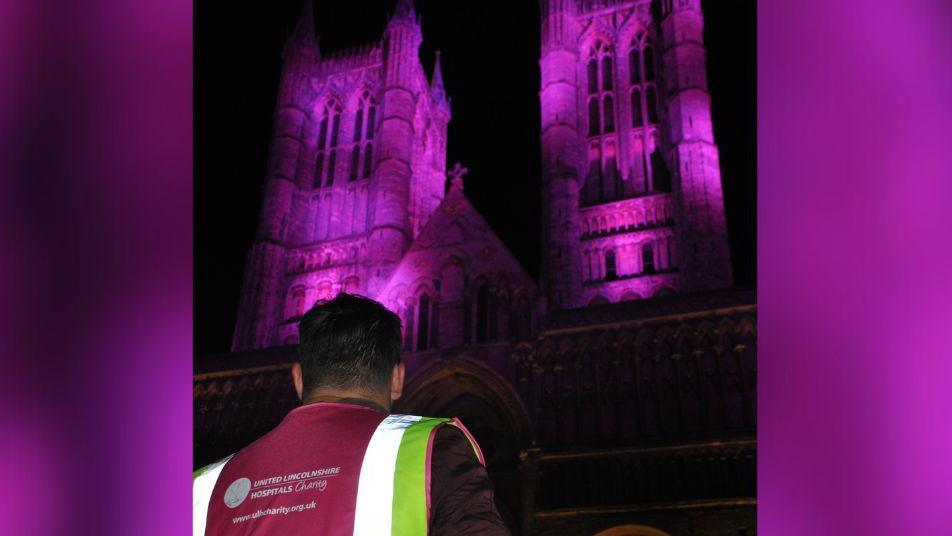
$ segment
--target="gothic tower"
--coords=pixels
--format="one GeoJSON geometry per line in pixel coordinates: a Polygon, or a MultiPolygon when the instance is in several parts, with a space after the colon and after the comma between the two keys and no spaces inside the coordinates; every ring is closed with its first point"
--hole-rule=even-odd
{"type": "Polygon", "coordinates": [[[575,72],[578,61],[578,27],[575,15],[575,0],[540,0],[542,14],[540,79],[542,168],[543,290],[551,308],[570,307],[577,303],[581,284],[581,261],[579,255],[579,161],[580,145],[577,94],[578,86],[575,72]]]}
{"type": "Polygon", "coordinates": [[[283,56],[284,62],[275,114],[274,140],[272,146],[257,237],[247,258],[242,294],[239,304],[238,319],[232,343],[232,349],[265,347],[271,343],[271,329],[278,320],[279,312],[278,305],[282,302],[284,277],[287,265],[288,239],[297,178],[297,164],[303,144],[303,129],[307,114],[299,101],[299,96],[307,82],[307,71],[320,57],[313,26],[313,14],[311,1],[305,1],[295,31],[285,45],[283,56]]]}
{"type": "Polygon", "coordinates": [[[543,282],[550,310],[646,298],[669,293],[728,287],[731,282],[720,172],[712,131],[699,0],[540,0],[542,29],[540,50],[544,261],[543,282]]]}
{"type": "Polygon", "coordinates": [[[416,113],[416,99],[412,88],[422,35],[411,0],[400,0],[383,36],[384,88],[382,104],[382,122],[380,128],[382,142],[376,169],[377,186],[372,195],[371,257],[370,261],[371,277],[370,289],[371,293],[381,288],[390,276],[390,272],[412,241],[409,209],[413,159],[414,121],[416,113]]]}
{"type": "Polygon", "coordinates": [[[315,33],[311,0],[305,0],[301,16],[283,51],[283,67],[274,118],[274,129],[257,240],[250,250],[232,348],[242,350],[294,343],[297,337],[297,319],[313,304],[344,291],[378,297],[396,267],[444,197],[446,136],[451,111],[438,60],[432,78],[427,77],[420,62],[421,28],[411,0],[397,0],[394,13],[379,41],[321,54],[315,33]]]}
{"type": "Polygon", "coordinates": [[[662,29],[666,83],[672,161],[677,177],[674,188],[681,259],[682,285],[685,290],[698,290],[731,286],[732,279],[718,151],[714,142],[706,70],[706,53],[703,43],[703,18],[699,0],[663,0],[662,29]]]}

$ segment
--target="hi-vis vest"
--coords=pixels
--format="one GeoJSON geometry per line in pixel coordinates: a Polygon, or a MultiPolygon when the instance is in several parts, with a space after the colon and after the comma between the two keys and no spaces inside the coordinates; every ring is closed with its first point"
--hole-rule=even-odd
{"type": "Polygon", "coordinates": [[[246,534],[311,534],[351,536],[406,536],[427,534],[430,511],[430,459],[435,431],[444,424],[459,428],[470,441],[479,463],[486,463],[475,441],[459,420],[405,415],[388,415],[360,406],[332,403],[319,403],[296,408],[271,432],[240,452],[196,471],[193,476],[193,535],[246,534]]]}

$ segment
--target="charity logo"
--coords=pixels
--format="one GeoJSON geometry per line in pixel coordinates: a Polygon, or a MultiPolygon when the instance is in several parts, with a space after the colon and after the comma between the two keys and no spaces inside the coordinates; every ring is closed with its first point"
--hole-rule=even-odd
{"type": "Polygon", "coordinates": [[[234,508],[240,505],[246,498],[251,488],[251,481],[247,478],[239,478],[232,483],[226,490],[224,496],[224,503],[230,508],[234,508]]]}

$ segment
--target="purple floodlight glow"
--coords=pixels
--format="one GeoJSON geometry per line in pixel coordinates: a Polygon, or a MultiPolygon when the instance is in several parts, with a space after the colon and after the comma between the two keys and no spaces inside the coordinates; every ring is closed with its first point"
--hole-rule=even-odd
{"type": "MultiPolygon", "coordinates": [[[[539,303],[537,288],[467,202],[456,177],[446,199],[446,127],[451,115],[439,58],[428,80],[418,57],[423,34],[411,2],[400,2],[380,41],[324,55],[317,47],[309,2],[285,48],[271,159],[257,241],[250,252],[232,349],[241,350],[294,343],[298,334],[295,319],[314,303],[345,291],[373,296],[401,315],[408,326],[422,292],[451,308],[471,309],[480,276],[509,304],[517,293],[531,298],[531,310],[552,310],[731,286],[731,274],[718,153],[713,137],[702,40],[703,16],[697,1],[666,2],[661,22],[642,4],[617,34],[609,35],[584,22],[589,8],[573,1],[542,1],[541,82],[544,264],[542,274],[545,302],[539,303]],[[506,259],[502,267],[479,268],[484,251],[497,251],[506,259]],[[440,224],[449,228],[435,229],[434,214],[449,213],[440,224]],[[444,276],[464,280],[443,290],[444,276]]],[[[456,313],[443,306],[439,314],[457,325],[456,313]]],[[[445,328],[439,338],[451,341],[445,328]]]]}

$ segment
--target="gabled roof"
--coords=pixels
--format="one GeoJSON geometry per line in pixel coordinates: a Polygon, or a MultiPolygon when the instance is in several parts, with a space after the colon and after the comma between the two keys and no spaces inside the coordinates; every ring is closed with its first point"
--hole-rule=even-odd
{"type": "Polygon", "coordinates": [[[464,269],[471,278],[486,277],[489,281],[498,283],[502,278],[513,287],[524,288],[534,294],[537,290],[536,283],[462,192],[462,184],[455,183],[451,187],[414,242],[404,255],[379,298],[387,299],[392,291],[401,285],[407,285],[412,293],[420,279],[438,278],[443,265],[454,257],[464,264],[464,269]]]}

